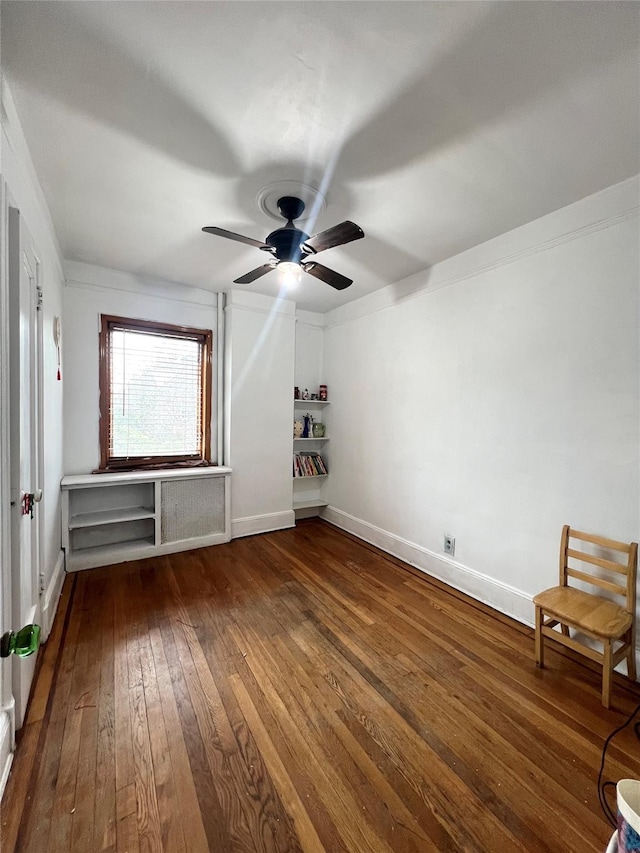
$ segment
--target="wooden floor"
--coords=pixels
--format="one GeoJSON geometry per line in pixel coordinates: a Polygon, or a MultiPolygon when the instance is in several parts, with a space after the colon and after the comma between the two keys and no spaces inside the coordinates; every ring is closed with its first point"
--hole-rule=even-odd
{"type": "MultiPolygon", "coordinates": [[[[532,631],[498,615],[320,521],[310,521],[290,530],[234,541],[227,545],[70,575],[41,667],[4,801],[1,852],[196,851],[353,851],[502,851],[603,851],[611,831],[600,812],[595,785],[603,740],[640,699],[621,677],[614,683],[614,711],[601,708],[599,674],[588,665],[549,650],[547,670],[535,669],[532,631]]],[[[606,765],[606,778],[640,777],[640,743],[627,731],[616,738],[606,765]]]]}

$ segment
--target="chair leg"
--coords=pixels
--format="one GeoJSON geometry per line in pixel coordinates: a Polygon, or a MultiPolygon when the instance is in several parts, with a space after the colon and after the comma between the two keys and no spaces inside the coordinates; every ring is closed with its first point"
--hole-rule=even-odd
{"type": "Polygon", "coordinates": [[[629,632],[629,647],[627,655],[627,661],[628,677],[633,681],[637,680],[636,658],[635,639],[635,626],[632,626],[629,632]]]}
{"type": "Polygon", "coordinates": [[[607,710],[610,706],[612,674],[613,666],[612,643],[610,639],[604,640],[603,659],[602,703],[607,710]]]}
{"type": "Polygon", "coordinates": [[[561,627],[562,632],[565,636],[570,637],[570,635],[569,626],[563,623],[562,622],[561,627]]]}
{"type": "Polygon", "coordinates": [[[543,614],[542,609],[538,606],[535,607],[535,647],[536,665],[541,668],[544,668],[544,641],[542,631],[543,614]]]}

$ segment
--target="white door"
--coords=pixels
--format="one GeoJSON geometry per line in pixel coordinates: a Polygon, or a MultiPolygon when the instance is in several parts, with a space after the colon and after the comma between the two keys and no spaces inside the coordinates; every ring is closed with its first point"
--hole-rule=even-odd
{"type": "MultiPolygon", "coordinates": [[[[31,239],[17,210],[9,207],[9,303],[10,325],[10,432],[11,488],[11,544],[12,628],[16,631],[28,623],[39,622],[41,613],[39,585],[41,503],[34,502],[31,511],[25,512],[24,495],[40,495],[41,481],[40,437],[41,331],[38,320],[38,263],[31,239]]],[[[15,727],[20,728],[24,718],[37,655],[24,658],[12,657],[12,690],[15,702],[15,727]]]]}

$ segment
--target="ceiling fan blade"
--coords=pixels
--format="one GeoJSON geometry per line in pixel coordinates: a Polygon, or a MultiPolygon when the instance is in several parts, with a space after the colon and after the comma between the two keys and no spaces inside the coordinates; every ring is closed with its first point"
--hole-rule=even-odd
{"type": "Polygon", "coordinates": [[[234,280],[234,283],[241,284],[247,284],[251,283],[260,277],[275,269],[277,265],[276,263],[267,263],[251,271],[238,279],[234,280]]]}
{"type": "Polygon", "coordinates": [[[365,235],[363,230],[357,225],[350,221],[345,221],[337,225],[309,238],[303,243],[303,248],[309,248],[314,252],[318,252],[363,238],[365,235]]]}
{"type": "Polygon", "coordinates": [[[224,229],[212,226],[202,227],[202,231],[209,233],[259,248],[272,251],[272,248],[265,243],[224,229]]]}
{"type": "Polygon", "coordinates": [[[328,284],[338,290],[344,290],[352,284],[352,280],[324,266],[313,261],[301,264],[304,271],[328,284]]]}

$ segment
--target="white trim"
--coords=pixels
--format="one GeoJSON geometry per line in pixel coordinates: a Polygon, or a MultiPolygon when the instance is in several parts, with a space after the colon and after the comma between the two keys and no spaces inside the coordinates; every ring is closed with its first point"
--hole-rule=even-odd
{"type": "Polygon", "coordinates": [[[235,304],[227,304],[225,307],[225,312],[229,312],[233,310],[240,310],[249,313],[267,316],[271,316],[276,315],[285,317],[289,319],[295,320],[290,311],[288,310],[281,310],[275,307],[271,309],[253,307],[235,304]]]}
{"type": "Polygon", "coordinates": [[[225,410],[224,406],[225,396],[225,317],[224,310],[226,298],[224,293],[217,293],[216,320],[216,331],[215,348],[216,352],[215,367],[216,378],[215,391],[216,409],[215,428],[216,450],[215,462],[219,465],[225,465],[225,447],[224,443],[225,421],[225,410]]]}
{"type": "Polygon", "coordinates": [[[64,552],[60,550],[48,585],[43,596],[42,617],[42,643],[48,639],[55,616],[65,576],[64,565],[64,552]]]}
{"type": "MultiPolygon", "coordinates": [[[[68,289],[77,289],[81,290],[126,293],[128,294],[139,295],[140,291],[131,289],[130,287],[117,287],[101,284],[94,284],[82,281],[71,279],[65,279],[64,287],[68,289]]],[[[204,307],[214,309],[216,305],[206,301],[197,300],[195,299],[191,300],[163,294],[155,294],[147,292],[144,295],[145,299],[156,300],[163,302],[171,302],[179,305],[204,307]]]]}
{"type": "Polygon", "coordinates": [[[293,527],[295,526],[295,514],[293,510],[290,510],[282,512],[232,519],[231,526],[232,533],[231,536],[232,539],[293,527]]]}
{"type": "Polygon", "coordinates": [[[82,488],[108,487],[117,484],[121,485],[139,482],[147,482],[204,478],[209,479],[215,477],[229,476],[233,471],[228,466],[209,466],[178,468],[153,468],[145,470],[124,471],[84,474],[68,474],[63,476],[60,482],[61,491],[67,490],[71,487],[82,488]]]}
{"type": "MultiPolygon", "coordinates": [[[[0,634],[12,629],[11,550],[10,467],[10,413],[9,330],[8,227],[9,194],[5,180],[0,177],[0,634]]],[[[2,795],[11,764],[15,738],[14,709],[15,705],[12,693],[12,662],[0,660],[0,796],[2,795]]]]}
{"type": "Polygon", "coordinates": [[[215,310],[217,303],[217,293],[170,281],[152,278],[138,277],[108,268],[81,265],[87,269],[78,269],[79,262],[65,261],[65,288],[95,291],[103,291],[144,295],[145,298],[173,302],[184,305],[206,307],[215,310]],[[179,297],[174,296],[176,287],[184,294],[179,297]],[[97,280],[106,273],[104,281],[97,280]],[[150,288],[156,288],[156,293],[150,292],[150,288]]]}
{"type": "Polygon", "coordinates": [[[257,293],[231,291],[227,295],[225,311],[230,312],[235,309],[251,313],[270,316],[281,315],[295,321],[296,305],[293,301],[279,297],[268,297],[257,293]]]}
{"type": "Polygon", "coordinates": [[[301,327],[316,329],[323,329],[325,326],[325,315],[317,312],[312,312],[301,309],[296,309],[296,324],[301,327]]]}
{"type": "Polygon", "coordinates": [[[0,799],[2,798],[8,779],[13,759],[13,750],[14,748],[12,735],[13,727],[11,722],[12,718],[11,710],[7,708],[0,709],[0,799]]]}
{"type": "Polygon", "coordinates": [[[428,575],[432,576],[526,625],[533,627],[534,608],[531,595],[508,584],[499,581],[460,563],[422,547],[412,542],[333,507],[329,506],[321,510],[320,514],[323,519],[415,567],[428,575]]]}
{"type": "Polygon", "coordinates": [[[149,558],[222,544],[229,541],[229,534],[225,531],[200,537],[141,547],[136,547],[133,542],[129,548],[124,547],[127,543],[123,543],[122,547],[114,547],[111,551],[106,547],[101,551],[92,555],[88,555],[82,551],[68,554],[65,561],[67,573],[145,559],[149,558]]]}

